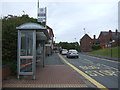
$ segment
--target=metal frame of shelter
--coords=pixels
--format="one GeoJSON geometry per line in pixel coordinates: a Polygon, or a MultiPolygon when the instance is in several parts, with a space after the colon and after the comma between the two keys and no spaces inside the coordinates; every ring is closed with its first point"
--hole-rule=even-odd
{"type": "Polygon", "coordinates": [[[45,40],[50,39],[47,29],[43,26],[39,24],[35,23],[27,23],[23,24],[15,28],[18,30],[18,45],[17,56],[18,54],[17,59],[17,64],[18,74],[17,78],[19,79],[21,74],[22,75],[32,75],[32,78],[35,79],[37,78],[35,77],[36,71],[36,46],[37,40],[41,40],[39,41],[43,42],[43,65],[44,67],[44,59],[45,55],[44,54],[45,54],[44,50],[45,52],[44,48],[45,44],[44,43],[45,40]]]}

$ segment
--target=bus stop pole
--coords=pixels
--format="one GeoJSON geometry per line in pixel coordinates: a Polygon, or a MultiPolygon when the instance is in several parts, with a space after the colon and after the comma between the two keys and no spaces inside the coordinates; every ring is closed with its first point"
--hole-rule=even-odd
{"type": "Polygon", "coordinates": [[[43,66],[44,68],[44,64],[45,54],[45,42],[43,40],[43,66]]]}
{"type": "Polygon", "coordinates": [[[17,77],[19,80],[20,76],[19,78],[20,66],[20,39],[21,39],[20,35],[20,31],[18,29],[18,41],[17,54],[17,77]]]}
{"type": "Polygon", "coordinates": [[[32,66],[33,70],[33,79],[35,80],[36,79],[35,74],[36,76],[36,31],[34,29],[33,36],[33,66],[32,64],[33,68],[32,66]]]}

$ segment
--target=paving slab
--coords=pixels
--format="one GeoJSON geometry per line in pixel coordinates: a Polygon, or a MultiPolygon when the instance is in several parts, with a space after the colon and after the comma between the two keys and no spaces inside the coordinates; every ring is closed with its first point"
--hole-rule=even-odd
{"type": "Polygon", "coordinates": [[[18,80],[18,79],[14,77],[15,78],[11,78],[7,80],[4,80],[2,85],[4,89],[5,88],[93,88],[93,86],[92,86],[83,79],[83,77],[78,74],[69,67],[62,62],[59,57],[58,54],[52,54],[54,55],[45,58],[45,67],[43,68],[40,61],[39,63],[38,61],[37,65],[36,76],[36,80],[32,80],[32,77],[30,76],[25,76],[18,80]]]}
{"type": "Polygon", "coordinates": [[[48,88],[52,87],[50,88],[58,87],[56,88],[60,87],[64,88],[65,87],[69,88],[70,86],[70,88],[73,87],[83,87],[81,88],[85,87],[85,88],[89,87],[81,78],[83,77],[81,77],[71,70],[71,69],[64,65],[48,65],[44,67],[45,68],[37,67],[37,69],[36,80],[31,80],[31,78],[26,78],[26,79],[24,78],[20,80],[16,79],[17,78],[6,80],[3,81],[3,86],[4,88],[13,87],[23,87],[27,88],[28,87],[33,88],[31,87],[36,88],[48,88]]]}

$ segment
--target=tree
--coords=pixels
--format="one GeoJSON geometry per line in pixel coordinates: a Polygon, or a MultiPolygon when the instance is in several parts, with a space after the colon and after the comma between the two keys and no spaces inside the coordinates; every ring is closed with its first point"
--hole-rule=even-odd
{"type": "MultiPolygon", "coordinates": [[[[7,16],[2,19],[2,64],[5,65],[9,65],[12,69],[12,73],[16,73],[17,69],[16,71],[17,61],[17,32],[16,27],[22,24],[30,22],[38,23],[37,20],[38,19],[31,18],[27,15],[23,15],[19,17],[11,15],[7,16]]],[[[41,24],[40,22],[39,24],[41,24]]]]}
{"type": "Polygon", "coordinates": [[[69,49],[67,50],[71,49],[75,49],[79,51],[80,51],[80,44],[79,46],[78,42],[70,42],[72,43],[64,42],[60,42],[54,45],[57,45],[55,46],[62,47],[64,49],[69,49]]]}

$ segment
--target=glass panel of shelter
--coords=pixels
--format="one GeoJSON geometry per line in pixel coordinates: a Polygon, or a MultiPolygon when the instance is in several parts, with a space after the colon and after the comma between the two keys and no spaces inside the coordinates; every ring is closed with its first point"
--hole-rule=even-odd
{"type": "Polygon", "coordinates": [[[42,43],[39,43],[37,42],[36,50],[37,60],[41,59],[42,57],[43,47],[42,43]]]}
{"type": "Polygon", "coordinates": [[[43,46],[43,41],[38,41],[37,39],[36,52],[36,61],[40,64],[38,65],[43,65],[43,58],[44,50],[43,52],[44,49],[43,48],[44,44],[43,46]]]}
{"type": "Polygon", "coordinates": [[[43,65],[44,68],[44,40],[39,40],[41,41],[37,40],[36,33],[35,29],[34,31],[32,30],[19,30],[18,33],[18,38],[21,38],[19,39],[18,40],[18,48],[19,46],[18,53],[19,51],[18,56],[19,57],[18,60],[19,60],[18,63],[18,77],[19,79],[19,75],[33,75],[34,80],[35,79],[36,65],[36,58],[38,62],[40,59],[40,62],[41,60],[40,65],[43,65]],[[36,57],[37,55],[37,59],[36,57]]]}
{"type": "Polygon", "coordinates": [[[32,66],[33,62],[33,31],[21,31],[21,41],[20,56],[20,72],[33,72],[32,66]]]}
{"type": "Polygon", "coordinates": [[[30,32],[25,31],[21,31],[21,47],[20,56],[33,56],[32,50],[33,52],[32,48],[33,50],[32,46],[33,48],[33,32],[28,31],[30,32]]]}

